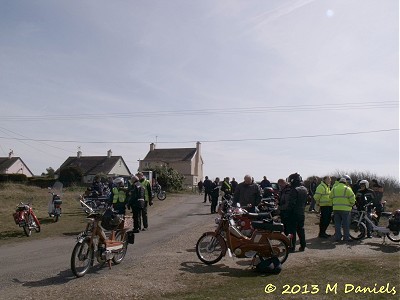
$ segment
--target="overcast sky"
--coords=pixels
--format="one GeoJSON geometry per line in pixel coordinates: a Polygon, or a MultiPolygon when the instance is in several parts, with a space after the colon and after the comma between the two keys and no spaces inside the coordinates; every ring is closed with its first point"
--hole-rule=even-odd
{"type": "Polygon", "coordinates": [[[110,148],[114,155],[122,155],[132,173],[137,170],[138,160],[145,157],[152,142],[159,148],[194,148],[197,140],[201,142],[204,174],[210,177],[236,177],[240,182],[247,173],[260,180],[264,174],[273,181],[297,171],[305,178],[312,175],[323,176],[337,171],[366,172],[385,177],[399,178],[399,0],[226,0],[58,1],[14,1],[0,0],[0,157],[7,157],[10,149],[27,164],[34,174],[39,175],[49,167],[56,169],[70,156],[75,156],[79,148],[85,156],[105,155],[110,148]]]}

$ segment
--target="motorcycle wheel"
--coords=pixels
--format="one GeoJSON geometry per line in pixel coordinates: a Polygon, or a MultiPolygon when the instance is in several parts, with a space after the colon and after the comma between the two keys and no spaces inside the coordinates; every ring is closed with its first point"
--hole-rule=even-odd
{"type": "Polygon", "coordinates": [[[352,221],[350,225],[350,237],[354,240],[359,240],[365,237],[367,230],[366,225],[362,222],[358,223],[357,221],[352,221]]]}
{"type": "Polygon", "coordinates": [[[30,217],[29,215],[29,223],[31,228],[34,228],[37,233],[39,233],[41,229],[40,227],[40,223],[39,221],[35,215],[31,215],[30,217]]]}
{"type": "Polygon", "coordinates": [[[224,249],[226,248],[224,239],[218,235],[218,236],[207,234],[203,234],[199,239],[196,244],[196,253],[199,259],[204,263],[208,265],[215,264],[221,260],[225,253],[224,249]]]}
{"type": "Polygon", "coordinates": [[[31,234],[31,230],[28,224],[27,224],[23,226],[23,228],[25,235],[29,237],[31,234]]]}
{"type": "Polygon", "coordinates": [[[126,254],[128,245],[127,236],[123,231],[119,231],[116,233],[115,240],[123,242],[123,248],[117,253],[116,253],[112,259],[115,265],[116,264],[120,264],[124,258],[126,254]]]}
{"type": "Polygon", "coordinates": [[[157,194],[157,198],[161,201],[165,200],[166,198],[166,193],[165,191],[161,191],[157,194]]]}
{"type": "Polygon", "coordinates": [[[57,213],[54,217],[54,222],[58,222],[59,218],[59,216],[57,213]]]}
{"type": "Polygon", "coordinates": [[[270,243],[272,248],[272,256],[276,256],[279,260],[282,265],[286,260],[288,257],[289,252],[289,248],[287,244],[284,241],[276,239],[270,239],[270,243]]]}
{"type": "Polygon", "coordinates": [[[400,231],[389,231],[391,232],[387,233],[387,236],[391,241],[396,242],[400,242],[400,231]]]}
{"type": "Polygon", "coordinates": [[[84,276],[90,267],[93,260],[94,253],[94,249],[90,245],[90,238],[86,238],[82,243],[77,243],[74,248],[72,253],[71,260],[71,269],[73,273],[76,277],[80,277],[84,276]]]}

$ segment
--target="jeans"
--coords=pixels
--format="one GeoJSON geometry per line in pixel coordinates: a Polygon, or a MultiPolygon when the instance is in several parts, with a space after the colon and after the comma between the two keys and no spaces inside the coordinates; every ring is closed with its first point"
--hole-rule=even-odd
{"type": "Polygon", "coordinates": [[[343,239],[346,241],[350,240],[350,233],[349,235],[350,227],[350,219],[351,221],[350,215],[350,211],[340,211],[336,210],[338,211],[334,211],[335,232],[335,240],[339,242],[342,238],[341,228],[343,228],[343,239]]]}

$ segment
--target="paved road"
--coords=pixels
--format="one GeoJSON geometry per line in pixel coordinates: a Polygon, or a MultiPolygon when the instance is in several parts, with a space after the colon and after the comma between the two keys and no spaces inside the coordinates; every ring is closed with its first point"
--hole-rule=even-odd
{"type": "MultiPolygon", "coordinates": [[[[5,291],[46,286],[54,284],[62,284],[75,279],[70,269],[70,258],[75,242],[75,237],[59,237],[50,239],[34,240],[0,247],[1,268],[0,273],[0,290],[5,291]]],[[[155,200],[155,205],[149,209],[149,231],[136,234],[135,245],[129,245],[127,255],[122,264],[126,265],[133,264],[135,259],[148,252],[151,248],[168,240],[173,236],[182,233],[185,229],[203,223],[214,216],[209,215],[209,206],[204,206],[199,195],[178,195],[173,197],[169,196],[164,202],[155,200]]],[[[108,268],[98,269],[94,268],[96,272],[103,276],[105,272],[109,272],[108,268]]],[[[78,280],[85,281],[86,276],[78,280]]],[[[3,293],[0,297],[1,300],[5,294],[3,293]]]]}

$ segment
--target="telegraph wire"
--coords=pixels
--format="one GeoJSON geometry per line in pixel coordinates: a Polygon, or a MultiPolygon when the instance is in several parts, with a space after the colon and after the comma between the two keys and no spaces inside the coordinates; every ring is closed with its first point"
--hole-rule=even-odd
{"type": "MultiPolygon", "coordinates": [[[[339,133],[326,134],[306,135],[295,136],[277,137],[257,138],[235,139],[204,140],[176,141],[157,141],[157,143],[168,144],[175,144],[194,143],[198,141],[202,143],[234,142],[260,141],[277,140],[301,139],[306,138],[332,137],[339,136],[357,135],[366,134],[386,132],[399,131],[399,128],[394,128],[390,129],[385,129],[366,131],[351,132],[339,133]]],[[[57,143],[69,143],[92,144],[149,144],[149,141],[90,141],[68,140],[59,140],[43,139],[21,138],[12,138],[0,136],[0,139],[8,139],[20,141],[50,142],[57,143]]]]}
{"type": "Polygon", "coordinates": [[[1,116],[1,121],[32,121],[55,120],[63,121],[64,120],[81,119],[85,120],[94,119],[126,118],[155,117],[186,116],[205,115],[242,114],[278,113],[306,112],[323,111],[330,111],[349,110],[386,109],[399,107],[398,101],[382,101],[380,102],[361,102],[322,104],[296,105],[286,106],[262,106],[248,107],[226,108],[195,109],[191,110],[150,111],[119,113],[91,114],[74,114],[54,115],[40,115],[36,116],[32,115],[18,116],[19,115],[9,116],[1,116]]]}

